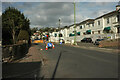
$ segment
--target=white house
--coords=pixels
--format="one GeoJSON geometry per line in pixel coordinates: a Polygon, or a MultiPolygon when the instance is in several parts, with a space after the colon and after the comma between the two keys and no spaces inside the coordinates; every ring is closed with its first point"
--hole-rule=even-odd
{"type": "MultiPolygon", "coordinates": [[[[98,17],[94,19],[88,19],[77,24],[76,23],[76,27],[74,29],[74,24],[71,25],[66,28],[63,29],[59,31],[58,35],[61,34],[64,36],[60,37],[62,38],[66,41],[70,41],[70,42],[75,39],[78,42],[82,41],[80,40],[86,37],[88,37],[92,38],[93,42],[94,41],[98,38],[104,38],[113,39],[120,38],[120,11],[119,13],[120,9],[120,5],[118,5],[116,9],[116,11],[113,11],[98,17]],[[76,37],[75,35],[76,32],[76,37]]],[[[57,40],[61,39],[60,38],[58,39],[57,40]]],[[[53,33],[55,33],[54,31],[53,33]]]]}

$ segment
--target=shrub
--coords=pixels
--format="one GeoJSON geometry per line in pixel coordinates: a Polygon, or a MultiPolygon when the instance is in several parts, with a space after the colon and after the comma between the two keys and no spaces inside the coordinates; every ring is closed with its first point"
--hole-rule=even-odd
{"type": "Polygon", "coordinates": [[[29,40],[29,35],[27,31],[25,30],[20,30],[18,37],[18,40],[29,40]]]}

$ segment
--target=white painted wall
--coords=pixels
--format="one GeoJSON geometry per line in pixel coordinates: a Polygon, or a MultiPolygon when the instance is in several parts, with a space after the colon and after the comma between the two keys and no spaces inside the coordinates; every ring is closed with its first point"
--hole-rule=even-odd
{"type": "MultiPolygon", "coordinates": [[[[114,26],[119,24],[117,20],[117,14],[113,14],[112,16],[111,13],[109,17],[109,15],[107,16],[100,17],[95,19],[94,24],[94,25],[93,27],[91,23],[89,28],[88,24],[87,26],[87,22],[85,23],[81,23],[80,25],[76,26],[76,31],[81,33],[80,34],[80,37],[79,35],[77,36],[76,37],[76,41],[78,41],[78,42],[85,37],[91,37],[93,40],[94,41],[98,38],[110,37],[110,39],[113,39],[118,38],[118,34],[116,34],[117,32],[117,28],[114,26]],[[106,33],[108,34],[103,33],[103,31],[105,27],[111,27],[111,30],[115,33],[106,33]],[[92,30],[91,31],[91,34],[84,35],[82,34],[88,30],[92,30]],[[107,22],[107,18],[109,18],[110,23],[108,25],[107,22]],[[98,21],[100,21],[100,25],[98,25],[98,21]],[[80,29],[80,26],[82,26],[82,29],[80,29]],[[92,32],[92,31],[94,31],[94,35],[92,32]],[[97,32],[100,31],[100,34],[97,32]]],[[[63,36],[62,38],[66,41],[70,41],[70,43],[73,39],[74,41],[74,36],[70,37],[69,36],[70,33],[73,33],[74,29],[74,24],[73,26],[69,26],[71,27],[67,29],[66,28],[60,31],[61,34],[62,32],[63,36]]],[[[58,40],[58,37],[56,37],[56,40],[58,40]]],[[[53,34],[55,33],[57,32],[53,32],[53,34]]]]}

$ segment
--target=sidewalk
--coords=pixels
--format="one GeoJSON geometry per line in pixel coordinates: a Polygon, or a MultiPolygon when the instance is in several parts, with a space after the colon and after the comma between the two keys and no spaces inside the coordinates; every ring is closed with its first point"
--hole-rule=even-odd
{"type": "Polygon", "coordinates": [[[115,53],[119,53],[120,51],[120,47],[118,50],[118,47],[113,47],[99,48],[98,46],[91,43],[83,43],[79,42],[78,44],[77,42],[77,45],[66,44],[64,45],[71,46],[80,48],[94,50],[104,52],[115,53]]]}
{"type": "Polygon", "coordinates": [[[42,54],[39,52],[41,51],[36,48],[36,45],[34,45],[30,47],[28,53],[29,54],[25,54],[27,55],[23,58],[15,61],[12,63],[16,62],[20,62],[18,63],[25,62],[37,62],[42,61],[42,54]]]}

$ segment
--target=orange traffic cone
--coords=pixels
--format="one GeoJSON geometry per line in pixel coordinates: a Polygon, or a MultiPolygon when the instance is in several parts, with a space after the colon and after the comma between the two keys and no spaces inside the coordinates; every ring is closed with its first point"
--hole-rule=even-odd
{"type": "Polygon", "coordinates": [[[46,45],[46,50],[48,50],[48,47],[46,45]]]}
{"type": "Polygon", "coordinates": [[[53,48],[55,48],[54,44],[53,43],[53,48]]]}

